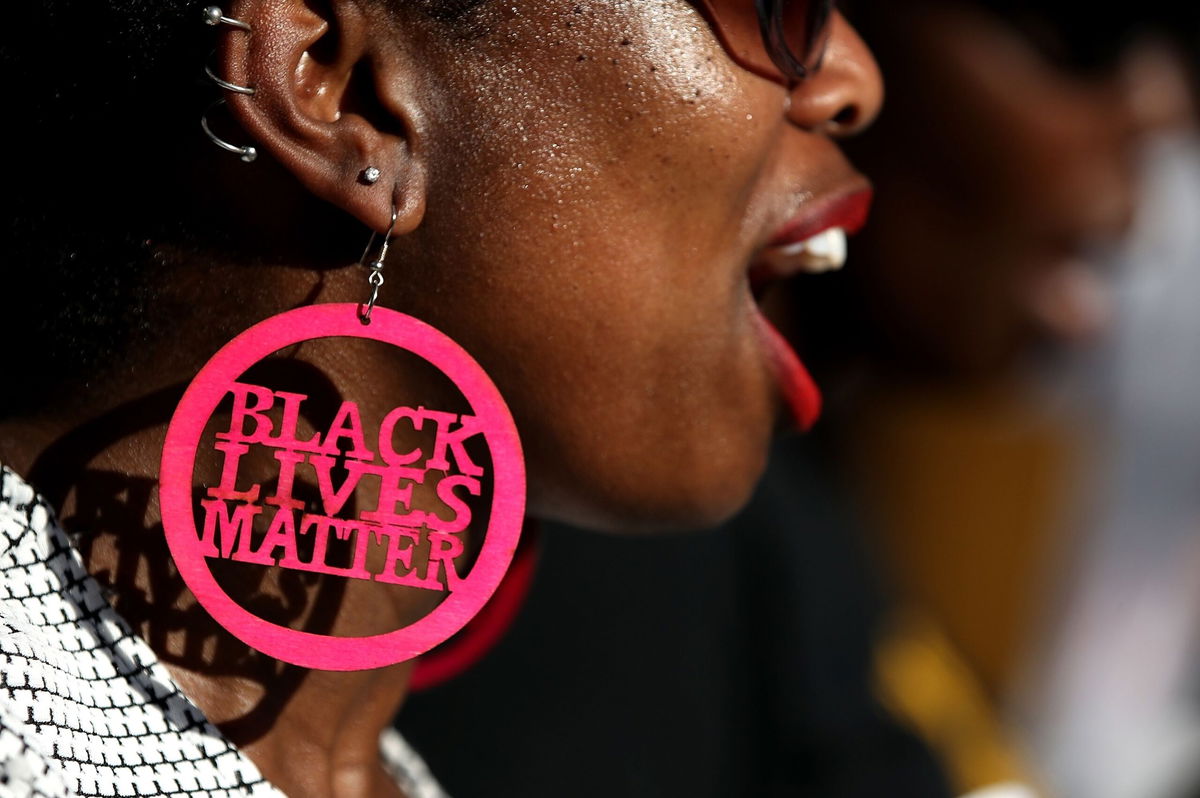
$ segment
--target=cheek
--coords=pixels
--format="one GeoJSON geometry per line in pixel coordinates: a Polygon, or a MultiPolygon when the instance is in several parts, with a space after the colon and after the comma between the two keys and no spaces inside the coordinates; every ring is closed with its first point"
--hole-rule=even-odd
{"type": "Polygon", "coordinates": [[[423,310],[457,332],[491,370],[512,403],[528,449],[534,505],[544,513],[605,527],[639,521],[680,523],[716,520],[742,503],[760,472],[776,409],[775,395],[752,327],[744,282],[748,254],[746,210],[757,193],[769,155],[772,133],[752,122],[768,98],[759,85],[746,89],[679,4],[662,4],[679,18],[673,26],[654,14],[566,15],[562,38],[516,68],[484,68],[448,107],[457,110],[444,124],[460,133],[440,140],[434,184],[417,260],[438,264],[428,277],[458,298],[454,310],[438,305],[423,310]]]}

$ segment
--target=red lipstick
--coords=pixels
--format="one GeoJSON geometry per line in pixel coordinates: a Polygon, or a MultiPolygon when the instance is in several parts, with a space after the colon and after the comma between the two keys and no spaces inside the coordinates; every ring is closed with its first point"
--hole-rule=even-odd
{"type": "Polygon", "coordinates": [[[755,318],[760,336],[766,350],[771,367],[788,408],[800,431],[807,432],[814,425],[820,414],[822,406],[822,398],[819,388],[793,348],[780,332],[771,324],[756,307],[755,318]]]}
{"type": "Polygon", "coordinates": [[[860,190],[819,201],[812,205],[807,205],[772,238],[768,246],[785,246],[805,240],[827,229],[835,227],[843,228],[849,236],[860,230],[866,222],[873,196],[873,189],[865,188],[860,190]]]}
{"type": "MultiPolygon", "coordinates": [[[[806,203],[796,215],[782,227],[749,270],[748,279],[754,293],[759,293],[766,284],[806,271],[814,271],[815,264],[806,262],[799,254],[797,245],[834,228],[841,228],[848,235],[858,232],[866,222],[873,195],[872,189],[866,187],[806,203]]],[[[818,419],[822,405],[822,396],[814,380],[789,342],[765,317],[755,303],[755,319],[768,361],[792,416],[801,431],[808,431],[818,419]]],[[[841,258],[845,256],[843,236],[841,258]]]]}

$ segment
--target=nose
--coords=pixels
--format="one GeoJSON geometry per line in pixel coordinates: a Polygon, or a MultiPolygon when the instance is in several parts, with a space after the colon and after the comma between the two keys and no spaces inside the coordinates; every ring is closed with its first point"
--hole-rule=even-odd
{"type": "Polygon", "coordinates": [[[829,38],[820,68],[792,88],[788,116],[790,121],[803,129],[836,137],[853,136],[867,127],[879,113],[883,98],[883,83],[880,71],[869,49],[853,28],[840,13],[836,13],[830,23],[829,38]]]}

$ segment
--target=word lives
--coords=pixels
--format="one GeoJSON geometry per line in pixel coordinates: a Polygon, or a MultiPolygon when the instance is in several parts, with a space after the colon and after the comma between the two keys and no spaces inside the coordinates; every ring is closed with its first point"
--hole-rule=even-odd
{"type": "Polygon", "coordinates": [[[270,390],[250,384],[233,383],[233,413],[228,431],[216,434],[215,449],[224,454],[221,481],[202,498],[203,523],[200,541],[203,556],[434,590],[454,590],[460,582],[453,560],[465,551],[461,535],[471,522],[471,510],[464,497],[480,495],[484,469],[472,461],[463,444],[480,431],[476,418],[422,408],[396,407],[380,421],[375,451],[368,448],[358,407],[354,402],[343,402],[326,432],[301,441],[296,432],[305,395],[270,390]],[[275,490],[265,497],[262,483],[239,487],[239,468],[252,446],[268,447],[278,468],[275,490]],[[424,485],[428,472],[442,472],[432,490],[434,509],[413,509],[413,485],[424,485]],[[321,513],[306,512],[306,503],[294,496],[298,476],[317,484],[321,513]],[[397,452],[396,434],[423,431],[433,442],[430,452],[420,448],[397,452]],[[341,517],[344,509],[365,495],[372,499],[350,519],[341,517]],[[330,565],[331,541],[341,541],[338,555],[330,565]],[[254,535],[255,526],[267,528],[265,534],[254,535]]]}

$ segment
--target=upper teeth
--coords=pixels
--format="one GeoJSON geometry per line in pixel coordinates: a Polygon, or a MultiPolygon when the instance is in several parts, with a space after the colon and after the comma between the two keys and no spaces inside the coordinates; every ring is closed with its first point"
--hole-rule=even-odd
{"type": "Polygon", "coordinates": [[[838,227],[832,227],[801,241],[776,249],[776,255],[797,262],[805,271],[817,273],[839,269],[844,265],[847,254],[847,245],[845,229],[838,227]]]}

